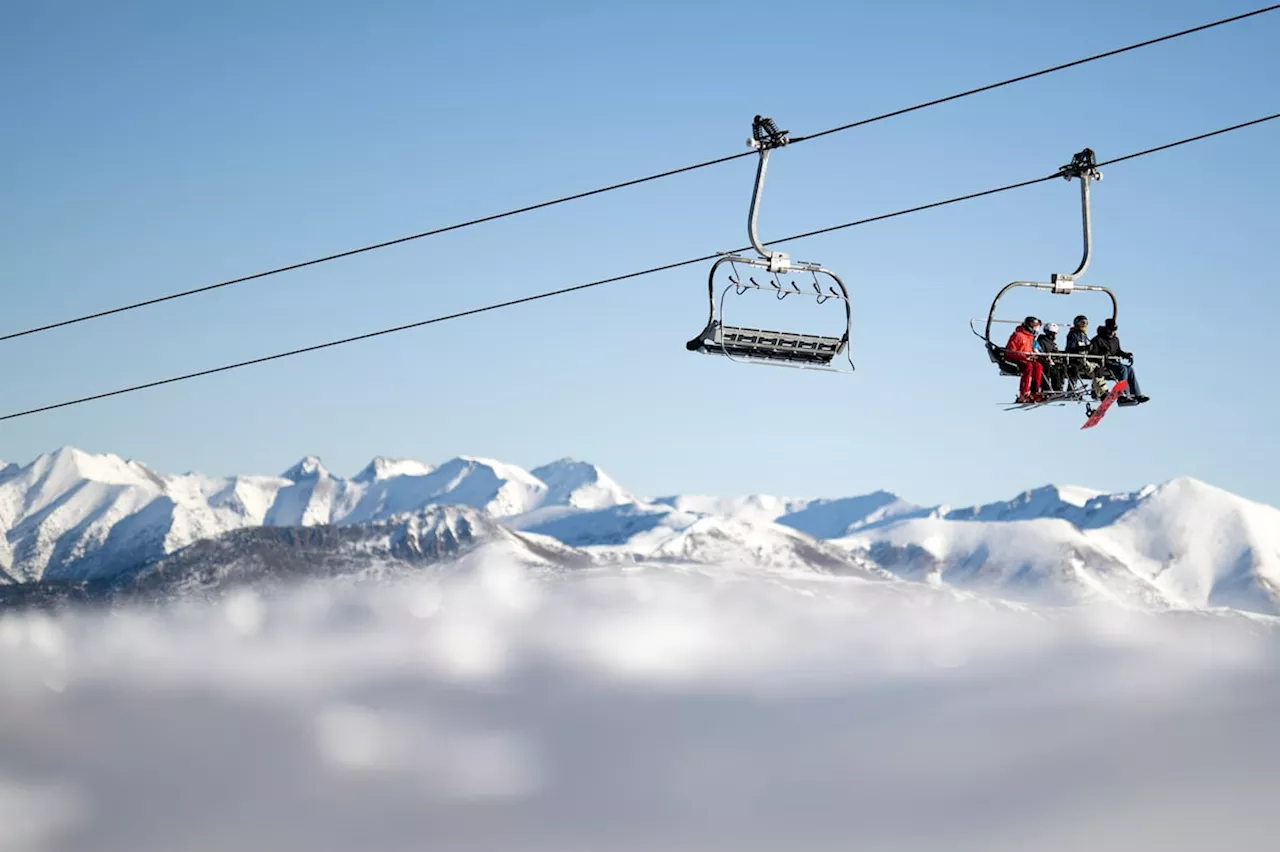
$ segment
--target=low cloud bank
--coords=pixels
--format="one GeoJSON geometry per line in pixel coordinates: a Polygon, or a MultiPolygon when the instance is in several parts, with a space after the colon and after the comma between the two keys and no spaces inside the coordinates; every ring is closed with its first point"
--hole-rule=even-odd
{"type": "Polygon", "coordinates": [[[219,602],[108,612],[0,614],[0,850],[543,850],[955,850],[1270,849],[1275,841],[1269,806],[1280,793],[1280,739],[1273,730],[1280,699],[1279,635],[1271,621],[1238,616],[1150,615],[1107,609],[1037,611],[914,584],[723,568],[604,569],[535,577],[507,564],[489,563],[450,575],[312,584],[264,596],[238,591],[219,602]]]}

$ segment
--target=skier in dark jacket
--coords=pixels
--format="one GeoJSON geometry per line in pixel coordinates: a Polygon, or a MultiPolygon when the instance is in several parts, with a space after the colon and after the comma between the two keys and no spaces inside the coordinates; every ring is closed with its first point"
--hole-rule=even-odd
{"type": "Polygon", "coordinates": [[[1054,392],[1062,392],[1064,385],[1066,372],[1064,359],[1052,357],[1060,351],[1057,341],[1058,326],[1054,323],[1048,323],[1043,326],[1043,332],[1038,339],[1039,348],[1044,364],[1044,380],[1054,392]]]}
{"type": "MultiPolygon", "coordinates": [[[[1090,341],[1088,331],[1088,318],[1083,315],[1078,315],[1074,318],[1072,327],[1067,334],[1064,351],[1069,355],[1078,356],[1088,355],[1090,341]]],[[[1090,378],[1092,373],[1092,368],[1083,358],[1074,357],[1066,359],[1068,363],[1067,368],[1068,377],[1073,388],[1078,380],[1090,378]]]]}
{"type": "Polygon", "coordinates": [[[1074,390],[1078,381],[1092,381],[1094,399],[1101,399],[1106,393],[1104,378],[1107,374],[1101,365],[1101,360],[1089,358],[1091,342],[1088,331],[1089,321],[1085,315],[1077,315],[1073,321],[1073,325],[1066,337],[1065,352],[1073,357],[1067,359],[1067,375],[1070,388],[1074,390]]]}
{"type": "Polygon", "coordinates": [[[1108,318],[1098,330],[1097,334],[1090,343],[1089,355],[1104,357],[1104,365],[1116,381],[1125,380],[1128,384],[1126,390],[1116,400],[1121,404],[1134,404],[1145,403],[1149,398],[1141,393],[1131,364],[1125,364],[1115,359],[1122,358],[1133,359],[1133,354],[1123,350],[1117,335],[1118,327],[1113,318],[1108,318]]]}
{"type": "Polygon", "coordinates": [[[1090,344],[1088,332],[1088,318],[1083,315],[1077,315],[1073,321],[1073,325],[1066,338],[1064,351],[1069,354],[1086,354],[1090,344]]]}

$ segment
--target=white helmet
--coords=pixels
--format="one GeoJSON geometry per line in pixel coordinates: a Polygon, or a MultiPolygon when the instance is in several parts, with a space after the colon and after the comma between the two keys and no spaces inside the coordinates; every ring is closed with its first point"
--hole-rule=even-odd
{"type": "Polygon", "coordinates": [[[1058,326],[1054,323],[1049,323],[1044,326],[1044,332],[1051,334],[1056,334],[1058,331],[1058,326]]]}

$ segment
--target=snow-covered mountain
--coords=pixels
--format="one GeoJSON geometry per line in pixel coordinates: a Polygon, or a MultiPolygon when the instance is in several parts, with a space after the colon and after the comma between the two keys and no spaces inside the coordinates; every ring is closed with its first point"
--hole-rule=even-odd
{"type": "Polygon", "coordinates": [[[833,539],[849,534],[857,530],[903,518],[929,515],[935,511],[915,506],[888,492],[878,491],[868,495],[830,500],[826,499],[813,500],[779,518],[779,523],[792,527],[816,538],[833,539]]]}
{"type": "Polygon", "coordinates": [[[278,476],[243,476],[221,479],[190,473],[163,477],[144,465],[112,455],[93,455],[74,448],[62,448],[21,467],[10,464],[0,475],[0,581],[87,580],[109,576],[172,553],[195,542],[247,527],[306,527],[319,525],[371,523],[437,505],[468,506],[500,518],[560,506],[570,510],[632,500],[616,483],[591,466],[563,459],[545,467],[550,483],[520,468],[488,459],[462,457],[434,466],[413,460],[376,458],[350,480],[334,476],[313,456],[306,457],[278,476]]]}
{"type": "Polygon", "coordinates": [[[1081,489],[1048,487],[1030,491],[1007,503],[935,512],[928,518],[905,517],[899,522],[870,528],[838,540],[899,574],[1044,602],[1061,603],[1097,599],[1160,607],[1229,607],[1280,615],[1280,510],[1249,501],[1193,479],[1182,478],[1127,494],[1102,494],[1081,489]]]}
{"type": "Polygon", "coordinates": [[[242,584],[278,584],[296,579],[367,573],[389,574],[434,565],[494,560],[524,568],[555,571],[591,565],[591,557],[546,537],[509,531],[480,510],[458,506],[431,507],[371,523],[293,527],[250,527],[197,543],[149,565],[117,584],[115,590],[136,596],[213,591],[242,584]]]}
{"type": "Polygon", "coordinates": [[[1036,488],[1004,502],[972,507],[918,507],[888,492],[838,498],[670,496],[649,500],[634,496],[593,464],[564,458],[530,470],[490,459],[463,456],[435,465],[408,459],[376,458],[350,479],[333,475],[316,457],[306,457],[279,476],[206,477],[198,474],[162,475],[138,462],[66,448],[0,471],[0,585],[56,581],[213,584],[279,575],[344,572],[379,565],[406,569],[460,558],[467,552],[501,553],[516,563],[569,568],[595,564],[748,564],[766,570],[807,571],[948,585],[1004,599],[1053,604],[1105,601],[1143,609],[1230,608],[1280,615],[1280,512],[1186,477],[1121,495],[1059,485],[1036,488]]]}
{"type": "Polygon", "coordinates": [[[531,471],[533,477],[545,484],[547,489],[543,502],[550,505],[565,506],[581,509],[597,509],[609,506],[633,503],[637,500],[596,466],[569,458],[564,458],[536,468],[531,471]]]}

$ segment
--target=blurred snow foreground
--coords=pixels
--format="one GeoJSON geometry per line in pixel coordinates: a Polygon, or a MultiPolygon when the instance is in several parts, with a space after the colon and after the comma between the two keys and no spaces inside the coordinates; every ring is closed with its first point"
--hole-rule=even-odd
{"type": "Polygon", "coordinates": [[[995,850],[1274,849],[1270,805],[1280,793],[1279,670],[1275,619],[1238,613],[1154,613],[1096,605],[1044,611],[908,581],[726,566],[597,567],[544,573],[492,556],[442,572],[304,580],[267,591],[239,588],[219,597],[91,609],[0,612],[0,850],[775,850],[995,850]]]}

